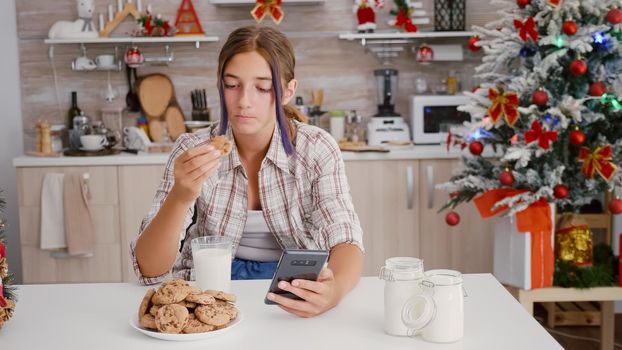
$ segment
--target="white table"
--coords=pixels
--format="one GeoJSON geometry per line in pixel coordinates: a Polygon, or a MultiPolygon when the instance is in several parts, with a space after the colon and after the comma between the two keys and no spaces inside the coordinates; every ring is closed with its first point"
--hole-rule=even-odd
{"type": "Polygon", "coordinates": [[[233,281],[232,288],[238,299],[237,305],[244,315],[243,321],[228,332],[217,337],[194,342],[173,343],[148,337],[131,328],[128,321],[135,313],[147,287],[130,284],[93,284],[25,285],[18,288],[19,299],[14,317],[0,331],[0,349],[15,350],[56,349],[71,350],[94,349],[130,349],[135,350],[174,349],[306,349],[319,350],[342,349],[351,350],[374,349],[406,349],[410,350],[443,349],[562,349],[559,345],[490,274],[465,275],[464,285],[468,295],[465,301],[465,337],[456,343],[446,344],[427,343],[420,338],[392,337],[383,332],[383,281],[373,277],[363,278],[358,285],[337,307],[318,317],[307,319],[299,318],[286,313],[277,307],[264,305],[263,299],[269,284],[269,280],[233,281]]]}

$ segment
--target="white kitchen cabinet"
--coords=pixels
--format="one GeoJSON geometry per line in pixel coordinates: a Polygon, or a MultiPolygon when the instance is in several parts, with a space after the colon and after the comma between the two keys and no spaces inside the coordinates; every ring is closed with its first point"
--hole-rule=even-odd
{"type": "Polygon", "coordinates": [[[158,186],[162,178],[165,167],[164,165],[139,165],[135,166],[119,166],[119,183],[121,242],[122,254],[123,278],[123,282],[133,281],[137,280],[130,258],[129,251],[130,242],[139,234],[140,225],[143,219],[148,213],[150,209],[158,186]]]}
{"type": "Polygon", "coordinates": [[[346,171],[355,209],[360,219],[363,230],[364,245],[366,250],[363,274],[367,276],[377,276],[386,259],[393,256],[419,256],[420,252],[418,223],[419,219],[419,201],[418,196],[419,170],[419,162],[411,160],[399,160],[373,161],[352,161],[346,162],[346,171]]]}
{"type": "Polygon", "coordinates": [[[119,202],[117,194],[117,166],[85,166],[83,167],[26,167],[17,169],[18,187],[18,198],[20,214],[20,231],[23,277],[24,283],[58,283],[81,282],[121,282],[122,278],[121,269],[121,252],[119,228],[119,202]],[[56,258],[51,256],[50,252],[40,250],[40,199],[42,183],[44,176],[49,173],[61,173],[66,174],[76,172],[89,174],[89,189],[91,193],[91,212],[95,226],[95,249],[94,256],[90,258],[56,258]]]}
{"type": "Polygon", "coordinates": [[[459,160],[444,159],[440,160],[420,160],[420,175],[419,192],[421,196],[420,215],[421,220],[419,224],[421,241],[421,256],[424,260],[425,270],[443,268],[453,269],[466,273],[492,272],[493,262],[493,250],[494,238],[491,221],[481,218],[473,203],[466,203],[459,206],[456,211],[461,217],[460,223],[453,228],[445,223],[445,216],[448,210],[438,213],[439,210],[449,198],[449,193],[434,189],[437,184],[447,182],[460,164],[459,160]]]}

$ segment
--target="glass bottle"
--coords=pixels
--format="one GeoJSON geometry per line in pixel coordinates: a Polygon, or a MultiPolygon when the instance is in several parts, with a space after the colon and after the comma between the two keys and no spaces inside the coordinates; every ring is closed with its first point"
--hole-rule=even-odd
{"type": "Polygon", "coordinates": [[[73,123],[74,117],[79,116],[81,115],[81,111],[77,104],[77,92],[72,90],[71,95],[71,99],[72,101],[70,109],[68,111],[67,128],[70,129],[73,127],[73,123]]]}

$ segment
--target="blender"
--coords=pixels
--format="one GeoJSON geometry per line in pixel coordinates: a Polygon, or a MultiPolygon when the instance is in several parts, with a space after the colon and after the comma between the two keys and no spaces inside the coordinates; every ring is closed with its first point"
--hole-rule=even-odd
{"type": "Polygon", "coordinates": [[[395,98],[397,94],[398,80],[398,71],[395,69],[378,69],[373,71],[376,79],[378,103],[378,113],[373,116],[367,126],[368,132],[368,144],[371,146],[380,146],[389,143],[394,143],[401,144],[410,142],[408,127],[399,113],[395,113],[395,98]]]}

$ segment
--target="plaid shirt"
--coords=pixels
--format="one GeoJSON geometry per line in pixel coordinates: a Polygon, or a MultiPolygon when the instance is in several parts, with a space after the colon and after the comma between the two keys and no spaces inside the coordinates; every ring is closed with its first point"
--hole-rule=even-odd
{"type": "MultiPolygon", "coordinates": [[[[345,173],[344,165],[339,148],[331,136],[319,128],[296,122],[295,154],[288,157],[281,143],[280,128],[276,126],[269,148],[259,171],[259,195],[263,213],[269,228],[283,249],[321,249],[328,250],[341,243],[350,243],[363,250],[362,231],[358,217],[354,210],[345,173]]],[[[208,178],[203,185],[200,195],[188,211],[179,235],[181,240],[186,238],[172,269],[172,275],[189,280],[194,277],[193,264],[190,242],[195,237],[210,235],[223,235],[232,238],[235,253],[242,237],[247,215],[247,175],[241,163],[237,149],[234,145],[232,152],[224,158],[218,171],[208,178]],[[186,230],[192,222],[195,206],[197,210],[196,223],[186,230]]],[[[174,183],[174,160],[181,154],[199,143],[216,135],[218,128],[216,124],[193,134],[184,134],[177,140],[166,167],[162,181],[157,191],[150,211],[142,222],[140,230],[142,233],[158,212],[174,183]]],[[[144,277],[140,272],[135,254],[136,239],[129,245],[134,268],[141,284],[153,284],[161,282],[168,274],[155,277],[144,277]]],[[[230,127],[226,135],[233,140],[230,127]]]]}

